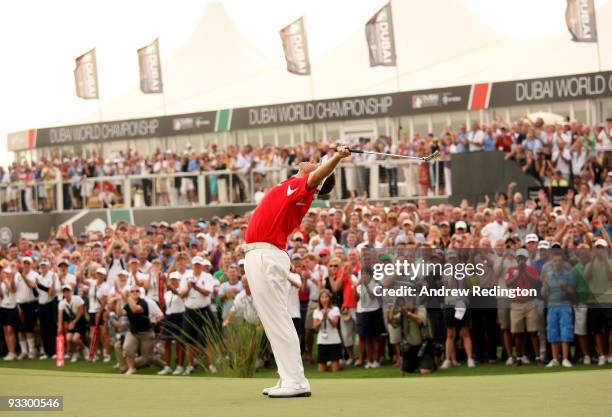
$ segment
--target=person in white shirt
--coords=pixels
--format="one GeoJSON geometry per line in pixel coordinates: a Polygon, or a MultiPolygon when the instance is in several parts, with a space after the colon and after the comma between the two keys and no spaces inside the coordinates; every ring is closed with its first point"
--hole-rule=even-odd
{"type": "MultiPolygon", "coordinates": [[[[314,363],[313,354],[314,334],[315,332],[313,318],[313,314],[318,306],[318,301],[320,293],[320,289],[323,287],[325,278],[327,277],[328,271],[326,266],[318,263],[319,259],[315,254],[308,254],[306,257],[306,270],[303,277],[306,279],[305,291],[308,292],[309,299],[304,320],[304,332],[306,360],[310,363],[314,363]]],[[[302,257],[298,253],[296,257],[302,257]]],[[[296,260],[291,261],[295,263],[296,260]]]]}
{"type": "Polygon", "coordinates": [[[481,231],[481,236],[488,238],[492,242],[496,241],[503,238],[506,234],[508,229],[508,223],[504,221],[504,215],[502,209],[496,209],[494,212],[494,220],[483,227],[481,231]]]}
{"type": "Polygon", "coordinates": [[[38,305],[37,296],[38,292],[36,285],[39,275],[32,267],[33,263],[32,258],[26,256],[21,259],[22,273],[16,273],[15,277],[16,293],[17,303],[23,317],[19,330],[19,343],[21,352],[18,358],[19,360],[27,358],[34,359],[37,355],[34,336],[34,330],[36,326],[37,316],[36,312],[38,305]]]}
{"type": "Polygon", "coordinates": [[[340,364],[339,362],[342,357],[342,344],[340,334],[338,329],[341,315],[339,308],[331,304],[331,294],[328,290],[324,289],[320,292],[319,302],[319,306],[313,314],[314,325],[317,331],[317,344],[318,350],[317,367],[318,371],[323,372],[328,369],[327,363],[331,361],[331,370],[335,372],[340,370],[340,364]]]}
{"type": "Polygon", "coordinates": [[[5,266],[0,273],[0,325],[2,326],[5,342],[8,349],[8,353],[3,359],[6,361],[12,361],[17,359],[16,350],[16,334],[19,324],[19,315],[17,311],[16,290],[14,278],[16,273],[14,269],[5,266]]]}
{"type": "MultiPolygon", "coordinates": [[[[219,285],[219,281],[210,274],[204,271],[204,267],[211,263],[202,257],[197,256],[192,259],[193,275],[188,279],[182,282],[179,291],[180,296],[184,299],[185,305],[185,310],[183,324],[183,333],[187,340],[188,365],[183,375],[188,375],[192,373],[194,369],[194,358],[196,349],[200,350],[206,346],[206,340],[215,334],[217,325],[216,317],[211,309],[212,296],[217,292],[219,285]]],[[[211,373],[217,372],[210,349],[205,349],[209,364],[208,368],[211,373]]]]}
{"type": "MultiPolygon", "coordinates": [[[[77,286],[77,280],[76,276],[68,272],[69,263],[66,259],[61,259],[58,263],[58,270],[57,274],[58,278],[58,287],[61,289],[64,285],[68,285],[74,290],[77,286]]],[[[57,295],[59,301],[61,301],[63,297],[63,291],[59,290],[56,295],[57,295]]]]}
{"type": "MultiPolygon", "coordinates": [[[[107,298],[111,291],[111,286],[106,282],[107,272],[105,268],[101,267],[96,269],[95,278],[88,280],[88,286],[84,286],[83,291],[87,293],[89,304],[88,312],[89,318],[90,335],[93,335],[97,327],[99,332],[99,338],[103,347],[103,360],[105,363],[110,362],[111,358],[110,353],[110,343],[106,324],[106,310],[107,298]]],[[[97,361],[97,343],[96,346],[90,346],[92,361],[97,361]]],[[[119,275],[119,271],[117,271],[117,276],[119,275]]]]}
{"type": "Polygon", "coordinates": [[[242,280],[243,290],[237,295],[234,301],[234,304],[223,323],[223,327],[229,326],[235,316],[237,316],[248,323],[253,324],[259,324],[259,318],[253,303],[253,299],[251,294],[246,275],[243,275],[242,280]]]}
{"type": "Polygon", "coordinates": [[[147,297],[159,303],[159,299],[157,293],[157,283],[151,284],[150,279],[150,275],[145,273],[140,272],[139,267],[139,262],[137,258],[131,258],[128,262],[128,278],[127,283],[130,287],[135,285],[142,289],[141,293],[141,297],[147,297]],[[149,293],[154,296],[155,297],[149,297],[149,293]]]}
{"type": "Polygon", "coordinates": [[[184,371],[183,366],[185,349],[182,341],[181,332],[185,308],[185,304],[179,293],[179,289],[182,281],[181,274],[176,271],[170,274],[167,285],[167,289],[164,295],[164,299],[166,308],[165,313],[165,317],[162,322],[162,326],[160,338],[164,342],[165,362],[165,366],[157,375],[182,375],[184,371]],[[175,369],[173,372],[170,366],[171,364],[172,344],[173,340],[175,345],[175,369]]]}
{"type": "Polygon", "coordinates": [[[41,337],[44,351],[39,359],[44,360],[55,355],[55,338],[57,331],[56,327],[57,309],[57,294],[61,289],[57,273],[50,268],[50,263],[48,259],[42,259],[39,264],[40,272],[37,282],[38,294],[38,315],[40,326],[41,337]]]}
{"type": "Polygon", "coordinates": [[[71,353],[71,363],[78,361],[79,352],[84,349],[84,342],[86,327],[84,300],[78,295],[72,295],[72,288],[67,284],[62,287],[63,298],[58,305],[58,334],[65,334],[66,346],[66,351],[71,353]]]}
{"type": "Polygon", "coordinates": [[[359,334],[359,358],[358,363],[364,364],[364,356],[368,358],[365,362],[365,368],[376,368],[380,367],[379,359],[381,358],[380,345],[380,335],[385,332],[384,322],[381,303],[379,298],[374,295],[375,288],[380,284],[369,276],[359,271],[358,276],[357,289],[356,289],[358,301],[356,309],[358,336],[359,334]]]}
{"type": "Polygon", "coordinates": [[[472,122],[472,129],[468,132],[467,137],[469,144],[469,152],[477,151],[481,151],[483,149],[484,141],[485,136],[483,131],[479,127],[478,122],[472,122]]]}
{"type": "Polygon", "coordinates": [[[298,273],[292,272],[289,275],[288,284],[289,288],[287,296],[287,308],[292,320],[297,333],[300,335],[301,323],[301,317],[299,295],[299,291],[302,287],[302,278],[298,273]]]}
{"type": "Polygon", "coordinates": [[[243,290],[242,283],[239,278],[238,270],[238,266],[233,264],[228,266],[226,270],[224,271],[227,276],[228,280],[220,285],[218,295],[220,301],[223,302],[222,319],[224,320],[233,306],[235,296],[243,290]]]}

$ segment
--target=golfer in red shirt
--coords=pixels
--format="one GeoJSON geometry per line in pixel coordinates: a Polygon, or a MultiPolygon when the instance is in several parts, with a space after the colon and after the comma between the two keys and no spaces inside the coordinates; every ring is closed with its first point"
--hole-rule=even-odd
{"type": "Polygon", "coordinates": [[[263,394],[271,398],[286,397],[302,397],[311,395],[309,382],[305,377],[300,351],[299,339],[287,308],[288,277],[290,272],[290,259],[285,250],[288,236],[300,225],[303,218],[309,209],[319,185],[328,177],[319,193],[324,194],[332,190],[327,181],[333,180],[330,176],[340,161],[351,154],[347,146],[338,146],[334,155],[319,164],[313,161],[300,163],[297,174],[269,189],[251,216],[246,234],[246,246],[245,269],[255,307],[272,347],[280,378],[276,386],[264,389],[263,394]]]}

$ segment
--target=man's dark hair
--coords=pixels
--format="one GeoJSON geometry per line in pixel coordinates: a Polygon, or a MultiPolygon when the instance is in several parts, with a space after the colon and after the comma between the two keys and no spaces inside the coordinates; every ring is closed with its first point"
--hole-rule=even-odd
{"type": "Polygon", "coordinates": [[[322,184],[319,190],[318,191],[318,195],[326,195],[330,193],[333,189],[335,185],[336,182],[334,173],[333,173],[325,179],[322,184]]]}

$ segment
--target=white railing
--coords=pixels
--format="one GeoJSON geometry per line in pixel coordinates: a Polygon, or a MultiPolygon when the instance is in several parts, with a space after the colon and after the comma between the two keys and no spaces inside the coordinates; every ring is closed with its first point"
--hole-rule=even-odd
{"type": "MultiPolygon", "coordinates": [[[[62,211],[69,209],[123,207],[186,207],[191,206],[247,204],[256,203],[267,189],[297,172],[296,167],[282,168],[269,168],[242,173],[230,170],[222,170],[135,175],[88,177],[66,181],[40,181],[4,183],[0,184],[0,212],[11,212],[62,211]]],[[[450,169],[444,167],[445,161],[424,165],[416,161],[389,160],[341,164],[336,171],[336,186],[329,198],[339,201],[353,195],[359,196],[366,192],[371,199],[393,198],[432,197],[447,196],[450,189],[450,169]],[[418,179],[429,178],[430,185],[418,179]],[[443,187],[443,182],[449,186],[443,187]]]]}

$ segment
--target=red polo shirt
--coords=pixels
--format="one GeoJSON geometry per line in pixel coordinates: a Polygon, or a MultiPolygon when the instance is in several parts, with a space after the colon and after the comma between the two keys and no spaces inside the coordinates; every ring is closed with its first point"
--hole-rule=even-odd
{"type": "Polygon", "coordinates": [[[269,189],[251,216],[245,238],[247,243],[264,242],[276,245],[280,250],[285,250],[288,236],[300,225],[313,200],[316,188],[309,189],[307,183],[308,176],[302,177],[291,177],[269,189]]]}

